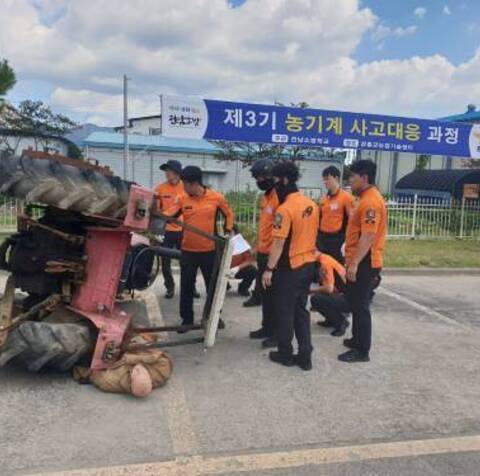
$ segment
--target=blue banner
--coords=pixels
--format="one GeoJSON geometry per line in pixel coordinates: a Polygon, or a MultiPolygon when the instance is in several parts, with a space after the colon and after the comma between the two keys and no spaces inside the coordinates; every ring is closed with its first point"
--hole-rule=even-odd
{"type": "Polygon", "coordinates": [[[188,100],[183,98],[176,101],[170,97],[163,112],[164,134],[180,137],[202,138],[210,140],[263,143],[303,147],[322,147],[364,149],[480,158],[480,124],[467,124],[391,116],[312,109],[307,109],[211,100],[188,100]]]}

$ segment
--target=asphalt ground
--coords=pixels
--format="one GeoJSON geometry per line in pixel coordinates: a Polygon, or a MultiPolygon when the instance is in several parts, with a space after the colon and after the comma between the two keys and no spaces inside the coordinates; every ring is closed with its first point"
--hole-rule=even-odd
{"type": "MultiPolygon", "coordinates": [[[[259,325],[259,308],[242,308],[243,299],[230,292],[222,315],[228,327],[219,333],[216,346],[205,353],[200,344],[172,348],[176,368],[170,382],[143,401],[130,396],[105,394],[92,387],[78,385],[67,376],[46,374],[31,375],[12,367],[0,369],[0,475],[48,474],[103,475],[178,474],[347,475],[467,475],[480,473],[480,345],[480,276],[450,275],[432,276],[386,276],[375,299],[373,348],[370,363],[347,364],[336,361],[343,348],[340,340],[315,324],[317,316],[312,314],[314,368],[310,373],[269,363],[266,351],[246,336],[259,325]]],[[[162,300],[163,289],[160,280],[135,308],[140,321],[177,323],[178,300],[162,300]]],[[[186,338],[170,333],[169,340],[186,338]]],[[[202,300],[196,303],[200,315],[202,300]]]]}

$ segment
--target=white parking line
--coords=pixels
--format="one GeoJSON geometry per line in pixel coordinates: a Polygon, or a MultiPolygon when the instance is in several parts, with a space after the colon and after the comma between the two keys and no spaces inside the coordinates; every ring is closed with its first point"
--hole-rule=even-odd
{"type": "Polygon", "coordinates": [[[194,456],[162,462],[130,465],[44,474],[34,476],[168,476],[186,476],[209,475],[240,472],[254,474],[260,471],[303,467],[308,465],[315,466],[328,464],[349,463],[362,461],[395,458],[412,457],[480,451],[480,436],[465,436],[459,437],[391,442],[341,447],[319,448],[269,453],[211,457],[194,456]]]}
{"type": "Polygon", "coordinates": [[[464,329],[468,327],[464,325],[455,320],[432,309],[397,293],[382,286],[378,288],[377,292],[385,295],[397,300],[426,314],[430,316],[438,319],[449,324],[451,324],[464,329]]]}
{"type": "MultiPolygon", "coordinates": [[[[168,389],[169,397],[164,399],[166,416],[174,453],[175,455],[194,454],[198,452],[200,448],[187,402],[185,388],[180,377],[176,375],[175,370],[168,384],[168,389]]],[[[145,303],[150,324],[153,326],[164,326],[165,322],[156,294],[156,285],[141,293],[145,303]]],[[[159,335],[159,340],[168,340],[167,334],[163,333],[159,335]]]]}

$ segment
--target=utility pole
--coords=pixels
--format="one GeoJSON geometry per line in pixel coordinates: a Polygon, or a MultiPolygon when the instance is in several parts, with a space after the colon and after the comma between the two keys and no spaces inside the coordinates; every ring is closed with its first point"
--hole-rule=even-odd
{"type": "Polygon", "coordinates": [[[159,97],[160,113],[160,125],[160,132],[161,136],[163,134],[162,125],[162,115],[163,103],[163,99],[161,94],[159,94],[158,97],[159,97]]]}
{"type": "Polygon", "coordinates": [[[125,74],[123,77],[123,101],[124,111],[123,124],[124,122],[123,133],[124,144],[123,155],[123,179],[128,181],[129,159],[129,153],[128,130],[128,79],[125,74]]]}

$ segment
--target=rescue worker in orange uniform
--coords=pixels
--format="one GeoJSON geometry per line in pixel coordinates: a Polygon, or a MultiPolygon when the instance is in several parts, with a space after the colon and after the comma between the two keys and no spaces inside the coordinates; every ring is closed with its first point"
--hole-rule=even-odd
{"type": "Polygon", "coordinates": [[[283,162],[275,165],[272,170],[275,183],[275,188],[280,203],[275,215],[272,234],[273,240],[266,268],[262,277],[262,282],[265,288],[273,286],[273,293],[278,345],[278,350],[270,352],[269,357],[271,361],[287,366],[299,365],[303,370],[312,370],[311,354],[313,349],[311,344],[310,315],[306,307],[310,285],[314,281],[315,273],[316,249],[315,244],[318,228],[319,215],[317,204],[298,191],[297,184],[299,177],[298,167],[292,162],[283,162]],[[298,354],[293,355],[292,340],[295,333],[298,344],[298,354]]]}
{"type": "Polygon", "coordinates": [[[352,314],[352,339],[344,339],[344,345],[351,349],[338,357],[342,362],[364,362],[369,361],[369,353],[371,345],[372,328],[370,306],[373,294],[373,290],[378,284],[383,263],[383,254],[385,246],[388,219],[386,204],[379,190],[375,187],[376,164],[369,160],[360,160],[353,163],[350,168],[351,174],[349,179],[352,190],[359,198],[356,202],[349,219],[346,234],[345,257],[346,261],[347,279],[346,295],[352,314]]]}
{"type": "MultiPolygon", "coordinates": [[[[264,193],[261,199],[256,248],[257,255],[258,281],[261,281],[261,278],[266,268],[273,240],[272,233],[275,213],[279,203],[278,197],[274,187],[274,182],[271,174],[274,163],[272,159],[259,159],[252,166],[250,171],[257,184],[257,187],[264,193]]],[[[265,288],[261,285],[262,319],[261,327],[257,330],[250,332],[250,338],[255,339],[263,339],[262,345],[264,348],[277,347],[277,342],[275,336],[274,315],[272,287],[265,288]]]]}
{"type": "Polygon", "coordinates": [[[344,259],[341,250],[345,240],[345,232],[350,212],[355,198],[349,193],[343,190],[340,185],[340,170],[334,166],[325,168],[322,174],[325,185],[328,191],[327,194],[320,199],[319,207],[320,211],[320,222],[317,246],[322,253],[326,253],[335,258],[339,263],[344,264],[344,259]]]}
{"type": "Polygon", "coordinates": [[[346,284],[346,271],[343,265],[326,253],[319,253],[317,257],[318,272],[319,278],[319,286],[312,286],[311,291],[311,304],[312,310],[317,311],[325,317],[325,321],[318,321],[317,324],[328,328],[333,327],[332,336],[340,337],[344,335],[349,324],[347,316],[350,312],[345,296],[346,284]]]}
{"type": "MultiPolygon", "coordinates": [[[[160,169],[165,172],[166,181],[158,185],[155,189],[155,193],[158,198],[158,209],[163,212],[170,209],[176,205],[181,197],[185,194],[183,183],[181,179],[182,166],[180,162],[176,160],[170,160],[166,163],[161,165],[160,169]]],[[[164,247],[180,249],[182,237],[182,230],[180,226],[173,223],[167,223],[164,236],[163,245],[164,247]]],[[[171,266],[171,259],[166,257],[162,257],[162,271],[166,292],[165,297],[169,299],[173,298],[175,289],[175,284],[172,273],[171,266]]]]}
{"type": "MultiPolygon", "coordinates": [[[[166,213],[171,216],[183,216],[184,222],[212,235],[215,235],[216,223],[219,212],[225,216],[225,233],[231,233],[234,220],[233,212],[223,195],[207,187],[203,184],[201,168],[194,166],[186,166],[182,172],[182,178],[186,194],[181,196],[176,205],[166,213]]],[[[183,325],[192,325],[194,321],[193,303],[196,275],[199,268],[201,272],[208,290],[210,284],[215,260],[215,243],[207,238],[198,235],[184,228],[181,246],[182,255],[181,260],[181,274],[180,315],[183,325]]]]}

